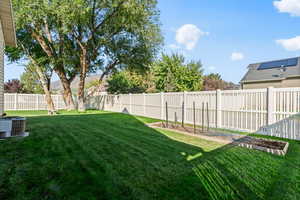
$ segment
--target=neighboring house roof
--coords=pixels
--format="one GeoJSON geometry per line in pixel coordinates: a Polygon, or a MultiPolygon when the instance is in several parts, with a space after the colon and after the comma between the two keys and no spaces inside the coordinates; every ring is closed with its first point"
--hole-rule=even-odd
{"type": "Polygon", "coordinates": [[[16,37],[14,25],[13,16],[12,5],[10,0],[0,0],[0,19],[2,26],[4,37],[5,45],[12,46],[16,47],[16,37]]]}
{"type": "Polygon", "coordinates": [[[241,83],[257,82],[276,81],[294,77],[300,77],[300,57],[296,57],[298,58],[293,58],[278,60],[266,62],[251,64],[248,67],[248,71],[241,81],[241,83]]]}

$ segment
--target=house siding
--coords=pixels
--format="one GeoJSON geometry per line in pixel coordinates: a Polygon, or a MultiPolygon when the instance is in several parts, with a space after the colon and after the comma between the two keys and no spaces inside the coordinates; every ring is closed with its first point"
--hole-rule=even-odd
{"type": "Polygon", "coordinates": [[[282,83],[283,86],[281,87],[300,87],[300,78],[296,78],[298,79],[289,79],[283,80],[283,85],[282,83]]]}
{"type": "Polygon", "coordinates": [[[269,82],[260,82],[244,83],[242,84],[242,88],[245,89],[253,89],[266,88],[271,87],[278,88],[283,87],[282,85],[282,81],[271,81],[269,82]]]}
{"type": "Polygon", "coordinates": [[[1,117],[4,111],[4,48],[5,46],[3,32],[1,22],[0,20],[0,115],[1,117]]]}
{"type": "Polygon", "coordinates": [[[272,87],[277,88],[281,88],[296,87],[300,87],[300,78],[290,78],[292,79],[279,80],[277,81],[259,82],[243,83],[242,85],[243,89],[256,89],[272,87]]]}
{"type": "Polygon", "coordinates": [[[2,30],[5,43],[7,46],[11,46],[15,47],[16,45],[16,38],[14,24],[13,17],[12,19],[13,14],[11,0],[0,0],[0,20],[2,20],[2,30]]]}

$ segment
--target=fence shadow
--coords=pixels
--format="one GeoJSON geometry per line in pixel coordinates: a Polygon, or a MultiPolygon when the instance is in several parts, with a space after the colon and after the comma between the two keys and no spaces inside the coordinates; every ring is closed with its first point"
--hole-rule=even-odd
{"type": "Polygon", "coordinates": [[[300,140],[300,131],[299,133],[300,127],[300,113],[296,114],[279,121],[273,124],[261,127],[256,133],[259,134],[277,137],[285,138],[289,139],[300,140]]]}
{"type": "Polygon", "coordinates": [[[222,145],[194,138],[187,139],[178,133],[173,133],[166,131],[161,131],[145,126],[145,122],[151,122],[151,119],[143,119],[128,115],[113,113],[103,113],[103,114],[47,116],[39,117],[30,117],[28,122],[31,136],[23,140],[9,140],[1,143],[0,155],[5,162],[0,163],[0,167],[7,164],[11,170],[8,174],[0,174],[0,198],[15,196],[21,194],[29,198],[32,193],[28,193],[26,188],[35,186],[35,198],[46,193],[49,198],[66,198],[71,197],[78,198],[99,197],[99,199],[263,199],[275,180],[269,174],[274,174],[274,170],[282,170],[283,159],[279,157],[260,152],[227,145],[222,145]],[[16,179],[24,184],[19,187],[9,180],[16,179]],[[26,171],[25,175],[18,171],[22,170],[26,171]],[[189,143],[181,142],[183,139],[189,143]],[[14,152],[13,157],[10,152],[14,152]]]}

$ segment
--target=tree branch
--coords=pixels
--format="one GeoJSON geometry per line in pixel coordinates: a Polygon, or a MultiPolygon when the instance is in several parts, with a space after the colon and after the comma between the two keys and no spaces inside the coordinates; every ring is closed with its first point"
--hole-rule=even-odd
{"type": "Polygon", "coordinates": [[[32,31],[32,35],[34,39],[35,38],[38,41],[42,48],[49,57],[51,57],[55,56],[55,54],[45,41],[44,38],[35,31],[32,31]]]}
{"type": "Polygon", "coordinates": [[[52,43],[53,43],[52,37],[50,32],[48,22],[47,23],[46,19],[44,19],[45,31],[45,33],[49,42],[52,43]]]}
{"type": "Polygon", "coordinates": [[[88,39],[87,38],[87,42],[93,39],[94,38],[94,34],[93,33],[95,32],[102,26],[106,23],[106,21],[113,17],[121,7],[126,1],[121,1],[111,14],[106,17],[106,18],[101,21],[103,22],[101,22],[93,28],[92,32],[91,30],[92,33],[88,39]]]}
{"type": "Polygon", "coordinates": [[[115,66],[119,64],[119,62],[116,58],[116,60],[106,67],[105,71],[104,71],[100,77],[99,82],[102,82],[105,76],[109,74],[109,73],[115,66]]]}

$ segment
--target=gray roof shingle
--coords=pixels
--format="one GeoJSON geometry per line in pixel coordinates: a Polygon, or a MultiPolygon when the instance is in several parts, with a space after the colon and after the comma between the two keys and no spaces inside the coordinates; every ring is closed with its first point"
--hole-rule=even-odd
{"type": "Polygon", "coordinates": [[[295,66],[291,66],[284,68],[287,70],[285,71],[280,70],[280,68],[274,68],[270,69],[258,70],[259,66],[263,63],[267,63],[266,62],[251,64],[248,67],[248,71],[245,75],[241,81],[241,83],[251,82],[266,81],[271,81],[280,80],[292,77],[299,76],[300,76],[300,57],[298,57],[298,64],[295,66]]]}

